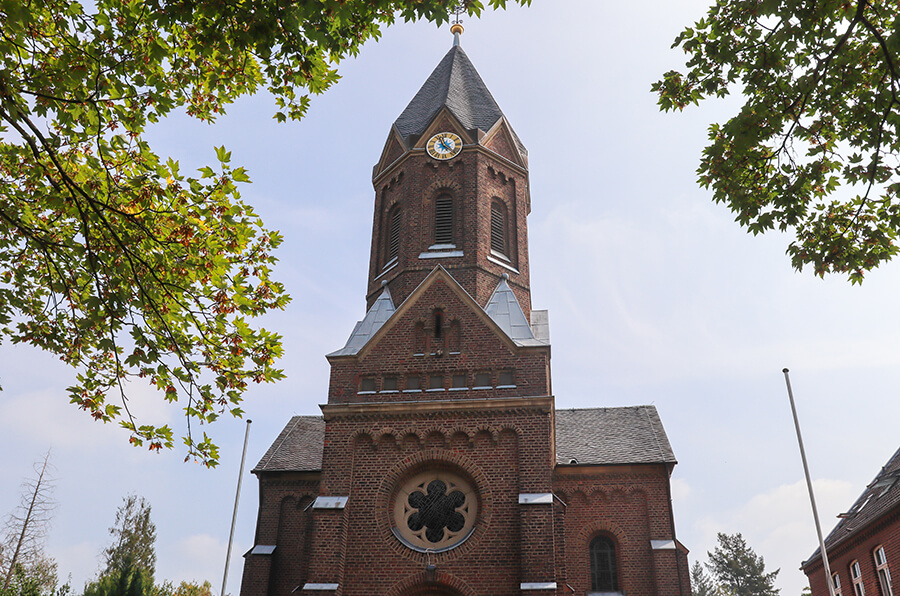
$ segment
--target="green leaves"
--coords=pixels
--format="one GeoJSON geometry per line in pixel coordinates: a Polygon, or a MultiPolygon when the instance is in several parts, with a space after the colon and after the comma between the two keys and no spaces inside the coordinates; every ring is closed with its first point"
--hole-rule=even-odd
{"type": "Polygon", "coordinates": [[[652,86],[662,110],[680,109],[711,96],[721,97],[738,90],[745,100],[741,111],[724,125],[710,126],[710,144],[704,151],[698,171],[701,186],[712,188],[714,201],[725,203],[736,215],[736,220],[754,234],[773,229],[792,230],[795,237],[787,249],[796,270],[811,265],[817,275],[845,273],[853,283],[860,283],[866,273],[897,253],[900,170],[894,157],[900,150],[900,58],[896,7],[880,1],[802,3],[797,0],[718,0],[705,19],[684,30],[674,42],[688,54],[686,74],[672,71],[652,86]]]}
{"type": "MultiPolygon", "coordinates": [[[[75,382],[68,390],[70,401],[100,422],[116,422],[129,431],[131,443],[155,450],[174,446],[173,429],[132,417],[127,394],[133,383],[150,383],[165,401],[180,404],[186,417],[186,457],[214,467],[219,449],[205,432],[198,440],[196,425],[209,425],[225,412],[241,417],[240,403],[250,383],[275,382],[285,375],[274,365],[282,353],[281,336],[253,325],[251,319],[289,303],[283,285],[271,278],[281,235],[268,229],[239,194],[236,184],[251,182],[245,168],[231,166],[231,152],[215,147],[217,165],[200,168],[198,178],[183,174],[176,159],[158,156],[143,139],[144,128],[179,107],[200,120],[213,121],[234,99],[266,87],[276,98],[278,120],[301,118],[309,106],[309,93],[322,93],[338,80],[336,65],[397,17],[445,22],[453,1],[315,0],[311,2],[103,0],[82,4],[77,0],[0,0],[0,251],[0,336],[51,351],[76,369],[75,382]]],[[[467,12],[477,15],[484,5],[472,0],[467,12]]],[[[504,6],[504,0],[490,0],[490,6],[504,6]]]]}

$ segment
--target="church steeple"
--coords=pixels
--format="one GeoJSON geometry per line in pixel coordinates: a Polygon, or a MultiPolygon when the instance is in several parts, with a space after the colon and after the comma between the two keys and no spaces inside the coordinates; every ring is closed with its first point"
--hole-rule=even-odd
{"type": "Polygon", "coordinates": [[[526,149],[458,41],[462,26],[454,23],[454,44],[393,124],[380,159],[372,171],[376,195],[367,303],[372,306],[381,293],[384,281],[398,305],[402,301],[440,264],[484,308],[504,276],[529,321],[532,302],[530,298],[526,216],[531,212],[526,149]]]}

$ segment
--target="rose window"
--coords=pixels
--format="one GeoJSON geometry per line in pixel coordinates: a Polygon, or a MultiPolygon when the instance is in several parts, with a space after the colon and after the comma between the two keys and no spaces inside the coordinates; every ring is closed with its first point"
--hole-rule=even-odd
{"type": "Polygon", "coordinates": [[[470,482],[458,474],[443,470],[422,472],[406,479],[400,486],[394,497],[393,519],[392,530],[404,544],[416,550],[442,551],[452,548],[463,542],[472,533],[477,512],[477,496],[470,482]]]}

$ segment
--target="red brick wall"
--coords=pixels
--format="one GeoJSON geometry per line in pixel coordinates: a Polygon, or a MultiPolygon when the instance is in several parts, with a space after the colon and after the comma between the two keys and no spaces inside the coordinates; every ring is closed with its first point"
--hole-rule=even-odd
{"type": "Polygon", "coordinates": [[[387,280],[396,305],[402,302],[438,264],[452,273],[479,305],[484,306],[504,273],[509,274],[509,282],[528,318],[531,309],[527,232],[527,173],[484,149],[471,147],[466,149],[454,159],[440,163],[423,152],[411,153],[382,179],[377,180],[367,300],[369,308],[381,292],[381,280],[387,280]],[[445,191],[454,197],[455,213],[454,239],[457,249],[463,251],[464,257],[418,259],[434,242],[434,200],[445,191]],[[491,205],[493,199],[499,199],[507,208],[511,265],[518,273],[489,261],[491,205]],[[387,256],[388,213],[395,204],[401,205],[401,239],[397,266],[382,275],[387,256]]]}
{"type": "Polygon", "coordinates": [[[333,357],[329,390],[329,403],[375,402],[422,400],[441,400],[550,395],[550,348],[516,348],[497,334],[501,332],[492,328],[460,299],[442,280],[437,280],[406,313],[389,323],[381,340],[363,350],[359,357],[333,357]],[[474,390],[474,375],[478,372],[491,372],[493,385],[497,385],[499,371],[515,371],[515,389],[474,390]],[[404,393],[404,377],[410,374],[420,376],[424,385],[421,393],[404,393]],[[460,327],[460,354],[451,353],[446,342],[455,321],[460,327]],[[380,393],[383,377],[400,375],[400,391],[396,393],[380,393]],[[452,374],[467,374],[470,391],[450,390],[452,374]],[[428,375],[444,375],[445,391],[427,392],[428,375]],[[359,394],[361,377],[375,376],[377,394],[359,394]],[[422,325],[426,339],[425,354],[417,357],[415,336],[417,323],[422,325]],[[441,341],[434,338],[434,308],[441,308],[444,327],[441,341]],[[436,347],[441,347],[442,356],[432,355],[436,347]]]}
{"type": "Polygon", "coordinates": [[[632,466],[585,466],[558,469],[553,480],[554,491],[565,503],[563,528],[565,551],[556,566],[565,573],[566,582],[580,595],[590,591],[589,543],[599,534],[609,537],[615,542],[619,590],[627,594],[654,595],[665,596],[690,593],[679,568],[679,558],[687,559],[678,555],[676,550],[652,550],[650,540],[674,540],[668,497],[668,469],[663,465],[636,465],[632,466]]]}
{"type": "MultiPolygon", "coordinates": [[[[848,540],[829,551],[829,562],[832,573],[840,573],[842,596],[854,596],[850,572],[850,563],[855,560],[859,561],[866,596],[878,596],[882,594],[875,569],[874,550],[879,546],[883,546],[892,578],[894,594],[900,594],[900,506],[885,515],[876,523],[860,532],[848,540]]],[[[803,569],[809,580],[813,596],[829,596],[821,557],[803,569]]]]}

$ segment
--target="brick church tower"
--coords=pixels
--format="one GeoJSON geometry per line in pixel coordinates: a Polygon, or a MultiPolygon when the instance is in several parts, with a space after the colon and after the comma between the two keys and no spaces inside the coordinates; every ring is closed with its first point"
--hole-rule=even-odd
{"type": "Polygon", "coordinates": [[[373,175],[375,205],[366,312],[343,348],[327,355],[332,368],[327,400],[321,415],[293,417],[253,471],[261,482],[255,546],[246,554],[241,596],[339,595],[350,596],[483,596],[573,594],[690,595],[686,551],[675,538],[669,481],[675,459],[654,406],[556,410],[551,389],[548,312],[531,310],[526,217],[530,211],[527,152],[461,47],[457,23],[453,46],[393,125],[373,175]]]}

